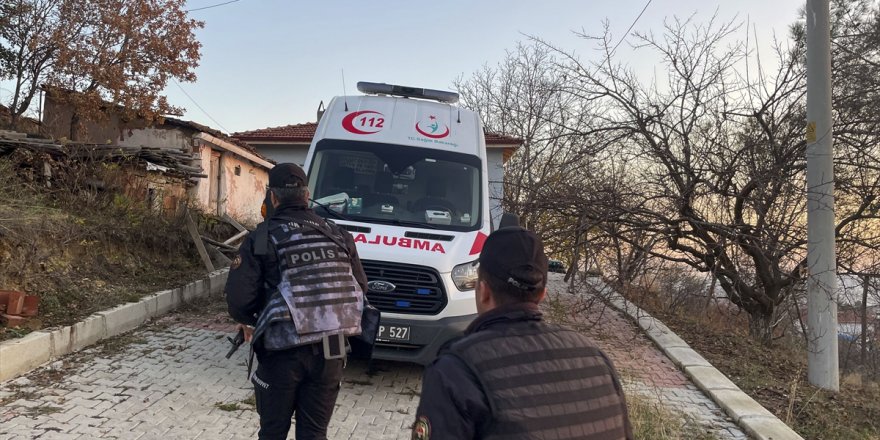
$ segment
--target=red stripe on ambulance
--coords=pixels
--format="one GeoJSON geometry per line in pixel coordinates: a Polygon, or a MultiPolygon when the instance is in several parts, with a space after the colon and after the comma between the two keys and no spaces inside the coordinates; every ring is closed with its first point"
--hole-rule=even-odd
{"type": "Polygon", "coordinates": [[[470,251],[469,255],[474,255],[480,253],[487,238],[488,238],[486,234],[480,231],[477,235],[470,251]]]}

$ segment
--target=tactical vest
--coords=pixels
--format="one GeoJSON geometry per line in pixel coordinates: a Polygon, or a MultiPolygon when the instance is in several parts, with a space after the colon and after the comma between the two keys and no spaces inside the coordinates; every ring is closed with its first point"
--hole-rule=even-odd
{"type": "Polygon", "coordinates": [[[613,440],[626,438],[626,413],[623,394],[609,364],[597,348],[582,335],[571,330],[537,321],[524,321],[501,327],[491,327],[468,336],[450,346],[448,353],[461,359],[478,379],[488,399],[492,415],[492,421],[482,439],[568,439],[613,440]]]}
{"type": "Polygon", "coordinates": [[[321,341],[324,337],[341,333],[347,336],[358,335],[361,330],[360,322],[363,309],[363,292],[353,273],[348,249],[341,247],[344,241],[337,229],[302,219],[292,220],[274,225],[267,231],[275,249],[280,271],[280,282],[271,295],[255,326],[254,341],[260,341],[266,350],[281,350],[321,341]]]}

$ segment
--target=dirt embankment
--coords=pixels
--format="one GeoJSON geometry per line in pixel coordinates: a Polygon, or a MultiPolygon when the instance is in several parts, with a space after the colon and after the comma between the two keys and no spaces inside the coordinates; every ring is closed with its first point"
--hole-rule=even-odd
{"type": "Polygon", "coordinates": [[[767,347],[748,337],[747,316],[727,309],[694,309],[666,307],[655,298],[636,295],[635,302],[667,325],[744,391],[807,439],[840,440],[880,440],[880,385],[863,374],[842,372],[840,392],[834,393],[821,390],[809,384],[807,377],[807,352],[797,335],[781,337],[767,347]]]}
{"type": "MultiPolygon", "coordinates": [[[[14,153],[0,159],[0,290],[21,290],[40,297],[40,314],[18,329],[0,327],[0,340],[18,337],[30,331],[50,326],[70,324],[94,312],[133,300],[152,292],[181,285],[205,273],[185,226],[182,211],[159,213],[149,208],[144,192],[106,183],[123,181],[131,170],[123,166],[93,163],[88,170],[74,170],[82,174],[71,180],[53,180],[50,185],[34,171],[40,159],[28,154],[14,153]]],[[[217,223],[200,217],[200,225],[205,229],[218,228],[217,223]]]]}

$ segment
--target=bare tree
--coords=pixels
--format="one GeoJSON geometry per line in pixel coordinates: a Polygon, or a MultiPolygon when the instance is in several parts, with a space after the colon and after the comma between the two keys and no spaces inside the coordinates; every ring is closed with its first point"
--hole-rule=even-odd
{"type": "MultiPolygon", "coordinates": [[[[636,48],[660,59],[665,74],[651,82],[640,79],[631,69],[613,62],[610,37],[598,38],[607,59],[591,65],[558,48],[556,54],[566,59],[559,69],[571,80],[565,92],[592,103],[599,110],[589,121],[619,134],[622,139],[616,147],[640,183],[638,199],[607,206],[619,228],[639,231],[663,241],[661,249],[644,249],[655,257],[688,265],[697,271],[712,273],[730,300],[749,314],[751,335],[769,344],[779,308],[794,285],[801,282],[805,271],[805,143],[803,139],[805,89],[804,48],[795,26],[793,42],[777,44],[778,69],[771,74],[749,74],[747,46],[730,42],[738,28],[735,24],[712,21],[704,25],[676,19],[667,23],[662,35],[635,33],[636,48]]],[[[837,232],[843,250],[842,265],[878,248],[874,232],[878,212],[878,179],[874,149],[877,131],[871,120],[859,119],[861,105],[855,101],[837,115],[843,139],[836,158],[839,171],[837,232]]],[[[620,237],[636,247],[642,246],[630,238],[620,237]]],[[[839,84],[851,87],[852,82],[838,78],[839,84]]],[[[864,66],[845,73],[864,72],[864,66]]]]}
{"type": "MultiPolygon", "coordinates": [[[[750,332],[756,339],[770,344],[774,327],[792,307],[787,298],[802,287],[806,268],[805,107],[805,55],[802,23],[792,26],[791,39],[775,42],[776,66],[768,72],[746,43],[737,38],[742,27],[713,19],[702,25],[690,19],[671,19],[660,34],[635,33],[633,46],[641,56],[659,58],[656,77],[647,79],[614,59],[616,46],[608,34],[586,40],[598,43],[602,59],[591,63],[537,38],[513,52],[496,68],[485,68],[470,80],[458,82],[467,103],[480,111],[489,128],[523,137],[524,146],[507,165],[505,207],[520,214],[552,244],[551,249],[566,255],[573,266],[586,267],[590,258],[613,271],[619,287],[633,281],[651,258],[685,265],[709,275],[731,302],[749,314],[750,332]]],[[[840,267],[858,266],[880,249],[877,221],[880,208],[880,158],[877,154],[880,67],[877,10],[869,0],[836,0],[834,8],[837,202],[840,267]]]]}
{"type": "Polygon", "coordinates": [[[568,261],[574,270],[592,265],[589,260],[597,255],[588,249],[596,239],[595,231],[602,216],[596,198],[610,198],[609,183],[614,169],[605,159],[603,149],[610,141],[604,132],[590,130],[587,119],[594,113],[586,109],[590,104],[565,91],[568,77],[557,68],[558,62],[550,49],[540,44],[520,45],[495,67],[485,67],[468,79],[459,78],[455,83],[466,105],[478,111],[487,129],[516,136],[523,140],[522,147],[505,163],[505,193],[502,200],[505,210],[519,215],[522,222],[542,235],[553,254],[568,261]]]}

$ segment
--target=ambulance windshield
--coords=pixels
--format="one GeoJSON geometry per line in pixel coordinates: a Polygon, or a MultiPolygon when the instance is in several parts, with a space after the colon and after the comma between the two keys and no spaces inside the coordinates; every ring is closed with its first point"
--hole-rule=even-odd
{"type": "Polygon", "coordinates": [[[476,156],[440,150],[385,144],[325,139],[317,144],[309,173],[315,212],[330,219],[342,217],[357,221],[392,224],[435,229],[466,231],[478,229],[481,221],[481,173],[480,159],[476,156]]]}

